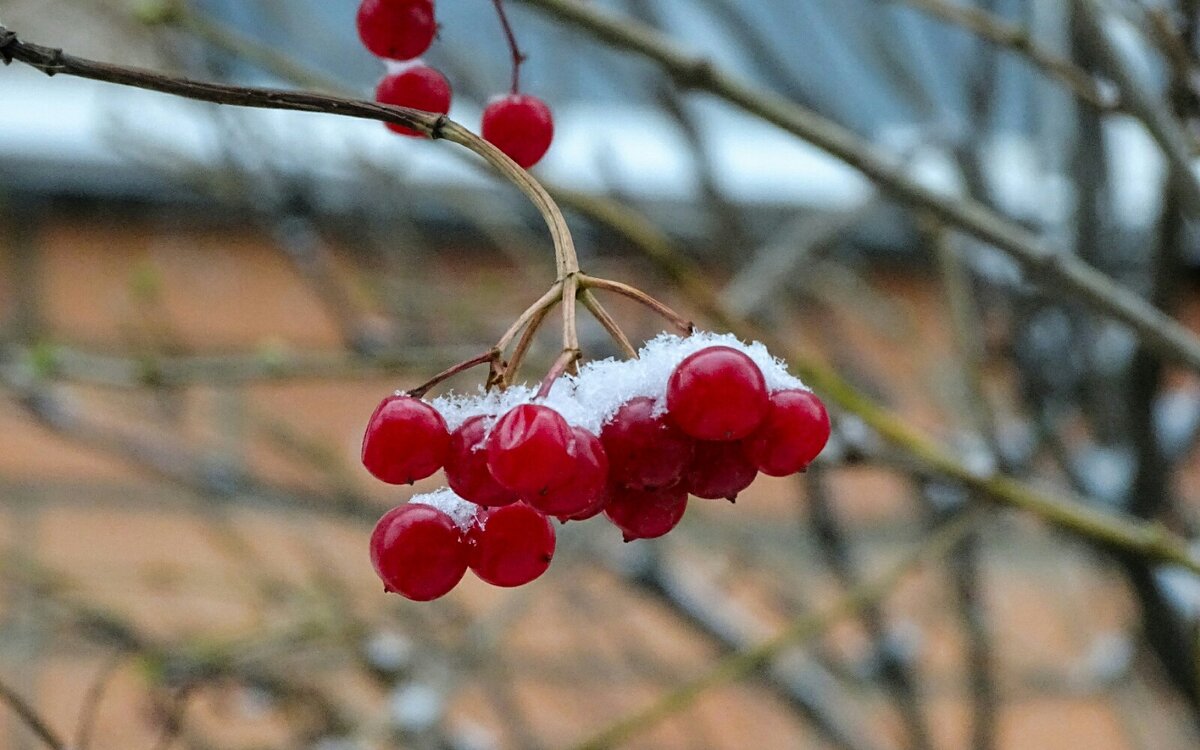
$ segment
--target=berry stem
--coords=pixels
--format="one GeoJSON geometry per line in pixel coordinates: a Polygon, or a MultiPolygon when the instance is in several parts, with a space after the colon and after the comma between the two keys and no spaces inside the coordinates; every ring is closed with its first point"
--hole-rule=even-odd
{"type": "Polygon", "coordinates": [[[513,31],[508,19],[502,0],[492,0],[498,16],[512,56],[512,73],[511,94],[519,94],[519,79],[520,67],[526,58],[524,54],[520,51],[513,31]]]}
{"type": "Polygon", "coordinates": [[[500,350],[494,348],[482,354],[452,366],[443,371],[421,385],[406,392],[406,395],[416,398],[422,398],[428,390],[455,375],[482,364],[493,362],[500,357],[500,350]]]}
{"type": "Polygon", "coordinates": [[[564,280],[562,295],[563,307],[563,345],[564,351],[574,351],[578,357],[580,350],[577,328],[576,307],[576,301],[581,289],[579,281],[580,273],[574,273],[567,276],[564,280]]]}
{"type": "Polygon", "coordinates": [[[579,280],[580,286],[585,289],[595,288],[615,292],[640,303],[656,312],[686,335],[690,335],[694,329],[693,323],[683,317],[661,302],[642,291],[624,283],[581,274],[579,280]]]}
{"type": "Polygon", "coordinates": [[[499,340],[493,349],[499,352],[503,352],[522,329],[528,324],[532,323],[536,318],[539,324],[544,317],[546,312],[563,298],[564,281],[556,281],[547,292],[532,305],[524,311],[499,340]]]}
{"type": "Polygon", "coordinates": [[[557,277],[560,281],[572,273],[578,273],[580,269],[572,237],[560,209],[542,185],[497,148],[461,125],[443,117],[439,128],[434,128],[431,137],[439,137],[468,148],[486,160],[527,196],[543,216],[550,230],[556,254],[557,277]]]}
{"type": "Polygon", "coordinates": [[[579,278],[581,274],[577,272],[568,275],[563,281],[561,300],[562,304],[563,350],[543,380],[536,397],[542,398],[548,395],[555,381],[568,370],[573,370],[575,364],[582,355],[578,338],[576,308],[577,298],[580,292],[579,278]]]}
{"type": "Polygon", "coordinates": [[[593,316],[604,327],[628,359],[638,359],[636,350],[621,328],[590,290],[584,289],[580,296],[580,300],[593,316]]]}
{"type": "Polygon", "coordinates": [[[517,344],[509,363],[505,369],[502,382],[504,386],[510,385],[518,372],[528,351],[531,346],[537,331],[550,311],[550,307],[542,308],[530,321],[517,344]]]}
{"type": "Polygon", "coordinates": [[[536,398],[543,398],[547,396],[558,378],[562,376],[580,357],[580,351],[577,349],[564,349],[559,356],[543,380],[537,393],[536,398]]]}

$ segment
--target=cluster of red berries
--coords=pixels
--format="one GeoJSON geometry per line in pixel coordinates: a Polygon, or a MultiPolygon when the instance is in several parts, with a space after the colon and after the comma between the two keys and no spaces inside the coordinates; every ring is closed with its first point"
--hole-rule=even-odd
{"type": "Polygon", "coordinates": [[[758,364],[744,352],[728,346],[706,346],[685,357],[670,371],[663,398],[629,397],[602,420],[598,434],[570,423],[547,403],[521,403],[498,415],[473,415],[450,431],[440,411],[421,399],[401,394],[385,399],[371,417],[363,441],[362,462],[375,477],[392,484],[410,483],[444,469],[449,486],[427,505],[419,498],[386,514],[371,537],[372,560],[387,589],[416,600],[430,600],[449,592],[470,567],[481,579],[499,586],[516,586],[534,580],[548,568],[556,540],[549,516],[565,521],[588,519],[603,512],[628,540],[661,537],[680,523],[689,497],[734,499],[760,472],[779,477],[802,471],[823,449],[831,430],[823,403],[810,391],[799,387],[770,390],[758,364]]]}
{"type": "MultiPolygon", "coordinates": [[[[442,114],[448,113],[452,96],[451,85],[442,73],[417,59],[430,47],[438,30],[433,0],[363,0],[357,14],[357,28],[363,44],[371,53],[386,60],[407,63],[389,65],[389,70],[376,88],[376,101],[442,114]]],[[[522,167],[528,169],[539,161],[547,151],[553,138],[553,119],[549,108],[540,98],[519,93],[514,75],[514,87],[510,94],[495,97],[483,112],[481,135],[522,167]]],[[[390,122],[386,127],[400,135],[419,136],[419,132],[390,122]]]]}

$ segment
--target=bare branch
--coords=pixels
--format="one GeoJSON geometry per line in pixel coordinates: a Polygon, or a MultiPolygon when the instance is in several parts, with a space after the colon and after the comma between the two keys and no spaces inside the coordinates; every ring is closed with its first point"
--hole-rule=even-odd
{"type": "Polygon", "coordinates": [[[1184,326],[1082,260],[1043,243],[1039,238],[970,198],[950,197],[909,177],[849,130],[791,101],[756,88],[715,66],[709,59],[686,52],[672,40],[654,30],[586,4],[567,0],[520,0],[583,29],[603,42],[639,54],[656,62],[683,86],[711,93],[821,148],[864,174],[901,201],[923,209],[943,221],[1001,249],[1017,261],[1029,275],[1128,325],[1151,347],[1164,356],[1200,372],[1200,340],[1184,326]]]}
{"type": "Polygon", "coordinates": [[[45,745],[53,750],[66,750],[66,745],[62,741],[33,707],[4,683],[0,680],[0,702],[6,703],[16,715],[45,745]]]}
{"type": "Polygon", "coordinates": [[[585,741],[575,746],[575,750],[601,750],[614,747],[691,705],[710,689],[744,678],[759,669],[785,649],[816,637],[843,618],[858,612],[886,596],[910,573],[924,563],[938,559],[949,552],[968,533],[976,527],[977,512],[967,510],[943,525],[915,550],[894,564],[888,572],[858,587],[823,611],[799,618],[774,637],[755,647],[738,652],[721,660],[700,676],[663,695],[643,709],[618,720],[585,741]]]}
{"type": "Polygon", "coordinates": [[[926,471],[952,479],[994,501],[1035,514],[1050,523],[1106,547],[1124,550],[1152,559],[1174,562],[1200,574],[1200,558],[1185,541],[1160,524],[1140,522],[1129,517],[1092,508],[1076,498],[1055,496],[1013,478],[997,474],[993,466],[983,470],[970,465],[925,434],[912,427],[906,419],[871,400],[826,365],[815,360],[788,340],[731,312],[697,266],[676,249],[667,237],[643,216],[614,202],[559,188],[553,192],[562,203],[616,231],[667,273],[696,307],[721,326],[745,338],[757,338],[792,363],[793,369],[819,392],[845,410],[858,416],[884,439],[892,443],[926,471]]]}
{"type": "Polygon", "coordinates": [[[1010,22],[978,6],[942,0],[885,0],[894,3],[902,3],[947,23],[958,26],[996,45],[1013,51],[1044,71],[1047,76],[1060,82],[1085,103],[1102,111],[1112,111],[1121,108],[1121,102],[1111,93],[1105,90],[1088,71],[1067,58],[1060,56],[1038,44],[1028,29],[1019,24],[1010,22]]]}

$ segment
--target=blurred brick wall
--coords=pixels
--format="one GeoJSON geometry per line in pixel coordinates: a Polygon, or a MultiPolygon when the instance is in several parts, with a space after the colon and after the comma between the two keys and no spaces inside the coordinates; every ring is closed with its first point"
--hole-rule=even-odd
{"type": "MultiPolygon", "coordinates": [[[[364,618],[373,622],[404,621],[421,606],[444,618],[490,616],[524,596],[531,599],[503,637],[504,675],[528,730],[552,748],[575,740],[707,665],[720,653],[713,643],[577,551],[564,550],[546,578],[523,592],[498,592],[468,580],[441,610],[383,597],[365,558],[366,527],[245,506],[229,508],[39,427],[12,398],[0,403],[0,559],[34,561],[66,574],[72,594],[128,615],[148,633],[170,640],[254,639],[270,632],[282,616],[259,598],[257,574],[303,584],[317,574],[339,582],[364,618]],[[250,550],[220,531],[233,526],[250,550]]],[[[6,321],[19,320],[17,302],[33,284],[39,340],[106,351],[163,346],[190,353],[338,347],[339,330],[308,285],[267,239],[252,232],[182,227],[168,218],[50,214],[18,245],[11,225],[0,278],[0,308],[6,321]]],[[[1021,518],[1002,517],[984,539],[985,593],[999,675],[1001,748],[1169,748],[1194,746],[1195,736],[1141,654],[1109,684],[1086,671],[1135,616],[1123,587],[1085,551],[1021,518]]],[[[116,388],[64,385],[61,397],[104,424],[190,451],[243,463],[273,481],[321,489],[331,480],[269,438],[271,424],[306,439],[383,508],[402,496],[368,482],[356,462],[362,422],[382,395],[428,374],[432,366],[393,376],[229,387],[198,386],[157,396],[116,388]]],[[[738,505],[694,503],[679,539],[663,545],[683,567],[707,576],[772,630],[797,612],[835,599],[837,589],[806,538],[804,492],[790,481],[761,479],[738,505]]],[[[887,377],[869,384],[921,426],[937,433],[956,404],[946,397],[949,343],[938,293],[927,280],[895,274],[873,279],[910,331],[893,340],[848,311],[810,305],[791,324],[813,347],[887,377]],[[836,349],[814,331],[837,330],[836,349]]],[[[547,279],[451,250],[426,254],[402,273],[427,322],[414,335],[457,344],[490,341],[547,279]]],[[[31,693],[57,727],[71,728],[92,678],[109,657],[42,629],[45,605],[16,577],[0,577],[0,672],[31,693]]],[[[900,633],[914,634],[914,658],[939,748],[967,746],[964,646],[943,569],[934,567],[906,581],[886,606],[900,633]]],[[[656,748],[825,747],[808,725],[753,680],[718,691],[630,746],[656,748]]],[[[879,569],[911,539],[918,520],[904,481],[885,469],[838,470],[832,491],[870,569],[879,569]]],[[[155,735],[140,670],[126,664],[104,700],[95,747],[148,747],[155,735]]],[[[203,695],[191,715],[213,736],[236,747],[284,739],[273,715],[203,695]]],[[[455,692],[452,714],[487,728],[503,747],[521,747],[515,719],[488,702],[490,678],[483,667],[455,692]]],[[[387,700],[336,662],[312,667],[340,694],[370,714],[387,700]]],[[[871,732],[888,748],[898,736],[898,721],[877,691],[849,680],[871,732]]],[[[852,664],[867,648],[863,629],[850,621],[834,628],[821,649],[852,664]]],[[[0,747],[29,747],[31,741],[0,711],[0,747]]],[[[643,312],[618,302],[613,308],[641,336],[655,330],[643,312]]],[[[633,263],[603,270],[620,278],[640,275],[633,263]]]]}

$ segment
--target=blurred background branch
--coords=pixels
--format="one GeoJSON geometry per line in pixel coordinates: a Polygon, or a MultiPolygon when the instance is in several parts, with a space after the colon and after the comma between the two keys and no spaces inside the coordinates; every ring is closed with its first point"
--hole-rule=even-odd
{"type": "MultiPolygon", "coordinates": [[[[591,746],[900,748],[1074,746],[1126,748],[1194,747],[1198,738],[1195,446],[1200,429],[1194,242],[1197,90],[1194,3],[878,0],[630,3],[523,0],[508,9],[526,54],[521,81],[554,105],[558,135],[538,175],[567,210],[587,272],[644,286],[687,315],[765,342],[836,405],[834,441],[803,482],[761,480],[733,506],[694,500],[680,531],[659,542],[621,546],[600,522],[561,526],[555,568],[533,587],[504,593],[468,580],[446,600],[420,607],[381,596],[365,559],[365,530],[409,491],[378,493],[356,468],[361,423],[379,398],[481,351],[550,279],[549,245],[533,211],[459,150],[394,139],[375,123],[219,109],[5,68],[0,79],[0,383],[6,451],[0,451],[0,671],[43,727],[73,727],[75,747],[538,748],[596,738],[591,746]]],[[[0,16],[9,27],[94,59],[240,88],[296,86],[361,101],[381,71],[353,39],[353,3],[195,1],[154,4],[4,0],[0,16]]],[[[454,119],[471,125],[490,94],[509,87],[508,50],[497,26],[467,4],[441,0],[441,36],[430,56],[455,79],[454,119]]],[[[610,313],[636,344],[662,328],[646,309],[614,296],[610,313]]],[[[24,721],[0,719],[4,747],[60,746],[24,721]]],[[[579,330],[589,355],[617,353],[599,322],[579,330]]],[[[528,340],[532,368],[548,366],[560,346],[552,335],[528,340]]]]}

